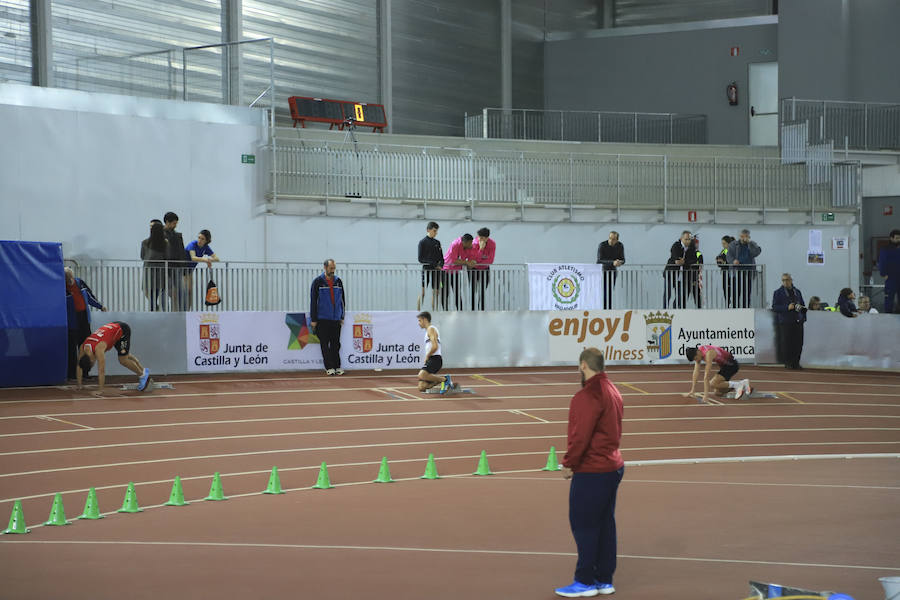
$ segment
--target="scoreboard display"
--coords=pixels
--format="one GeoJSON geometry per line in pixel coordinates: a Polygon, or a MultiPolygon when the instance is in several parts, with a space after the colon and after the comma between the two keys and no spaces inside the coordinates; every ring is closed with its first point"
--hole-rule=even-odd
{"type": "Polygon", "coordinates": [[[382,131],[387,124],[384,106],[380,104],[367,103],[309,97],[293,96],[288,99],[295,128],[298,122],[305,128],[306,121],[330,123],[330,129],[336,126],[341,129],[352,124],[367,127],[372,127],[374,131],[382,131]]]}

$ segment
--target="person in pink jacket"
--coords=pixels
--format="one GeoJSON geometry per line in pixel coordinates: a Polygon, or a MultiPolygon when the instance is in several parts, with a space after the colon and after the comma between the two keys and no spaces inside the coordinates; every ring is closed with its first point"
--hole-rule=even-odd
{"type": "Polygon", "coordinates": [[[453,241],[445,255],[443,269],[447,272],[446,283],[453,291],[456,309],[462,311],[462,302],[460,292],[460,273],[464,267],[472,270],[477,264],[478,251],[473,242],[473,236],[467,233],[453,241]]]}
{"type": "Polygon", "coordinates": [[[471,301],[472,310],[476,310],[476,304],[481,311],[485,311],[485,292],[490,280],[490,265],[494,262],[496,250],[496,244],[490,237],[490,229],[483,227],[477,231],[477,240],[474,241],[473,246],[477,251],[476,266],[469,272],[471,288],[471,301]]]}

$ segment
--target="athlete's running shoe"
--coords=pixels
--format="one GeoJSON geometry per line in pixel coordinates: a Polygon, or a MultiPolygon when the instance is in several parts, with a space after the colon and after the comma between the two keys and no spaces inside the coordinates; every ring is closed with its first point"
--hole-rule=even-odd
{"type": "Polygon", "coordinates": [[[559,596],[571,598],[586,597],[592,597],[600,594],[600,589],[595,585],[589,585],[583,584],[577,581],[573,581],[573,583],[568,586],[562,587],[555,590],[555,593],[559,596]]]}
{"type": "Polygon", "coordinates": [[[739,385],[734,391],[734,398],[737,400],[741,399],[745,392],[745,384],[746,380],[738,381],[739,385]]]}
{"type": "Polygon", "coordinates": [[[743,379],[745,395],[749,398],[751,396],[754,390],[749,381],[749,379],[743,379]]]}
{"type": "Polygon", "coordinates": [[[343,369],[339,368],[338,368],[334,370],[334,374],[337,375],[344,375],[345,371],[343,369]]]}
{"type": "Polygon", "coordinates": [[[595,581],[595,585],[596,585],[599,591],[599,595],[610,595],[615,593],[615,589],[613,585],[606,583],[602,583],[595,581]]]}
{"type": "Polygon", "coordinates": [[[150,372],[149,368],[144,368],[143,372],[139,379],[138,390],[142,391],[146,390],[149,384],[150,380],[150,372]]]}
{"type": "Polygon", "coordinates": [[[447,392],[450,388],[447,384],[446,378],[440,385],[439,389],[439,393],[442,394],[446,394],[447,392]]]}

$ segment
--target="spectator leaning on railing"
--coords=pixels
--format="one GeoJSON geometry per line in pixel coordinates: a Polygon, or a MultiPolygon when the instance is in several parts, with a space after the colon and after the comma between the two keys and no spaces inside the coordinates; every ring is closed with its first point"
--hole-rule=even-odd
{"type": "Polygon", "coordinates": [[[65,267],[68,338],[67,369],[67,377],[74,380],[76,376],[76,359],[80,346],[91,333],[90,318],[90,305],[106,313],[107,308],[95,297],[90,287],[82,279],[75,276],[71,268],[65,267]]]}
{"type": "Polygon", "coordinates": [[[858,310],[854,302],[856,298],[855,294],[851,288],[843,288],[840,292],[836,305],[841,314],[847,317],[858,317],[858,310]]]}
{"type": "Polygon", "coordinates": [[[777,350],[778,360],[784,364],[785,368],[794,369],[801,369],[799,364],[802,351],[807,308],[804,303],[801,291],[793,286],[792,276],[788,273],[784,273],[781,278],[782,286],[773,293],[772,308],[775,314],[777,350]]]}
{"type": "Polygon", "coordinates": [[[472,310],[476,310],[476,296],[479,298],[477,302],[478,310],[484,311],[486,290],[490,280],[490,266],[495,261],[496,245],[494,240],[490,238],[490,231],[486,226],[477,231],[477,239],[473,244],[477,252],[476,265],[469,271],[472,297],[472,310]]]}
{"type": "Polygon", "coordinates": [[[144,263],[143,288],[146,296],[150,302],[150,311],[164,310],[164,304],[166,280],[166,259],[168,255],[168,241],[165,236],[163,223],[159,220],[155,219],[150,222],[150,236],[141,242],[140,256],[144,263]]]}
{"type": "Polygon", "coordinates": [[[460,287],[461,283],[459,275],[463,267],[472,268],[476,266],[477,262],[478,251],[473,245],[473,236],[467,233],[453,241],[444,258],[444,264],[443,268],[446,273],[445,281],[453,290],[456,310],[462,310],[462,299],[460,293],[460,287]]]}
{"type": "Polygon", "coordinates": [[[612,297],[617,277],[617,268],[625,263],[625,257],[624,246],[619,239],[619,233],[615,231],[611,231],[608,235],[608,239],[599,244],[597,254],[597,263],[602,265],[604,280],[604,288],[603,309],[612,309],[612,297]]]}
{"type": "Polygon", "coordinates": [[[217,262],[220,260],[209,245],[211,241],[211,232],[206,229],[202,229],[199,233],[196,239],[191,241],[185,248],[186,254],[190,261],[184,278],[185,282],[186,305],[190,308],[193,308],[193,273],[197,263],[203,263],[207,264],[207,268],[212,268],[212,262],[217,262]]]}
{"type": "Polygon", "coordinates": [[[731,242],[728,247],[727,258],[728,263],[732,265],[735,272],[735,282],[736,286],[735,297],[738,307],[745,308],[751,308],[751,297],[753,281],[755,277],[755,269],[756,259],[761,253],[761,247],[750,239],[750,231],[744,228],[740,233],[739,238],[731,242]]]}
{"type": "Polygon", "coordinates": [[[889,245],[879,252],[878,262],[878,266],[880,273],[884,279],[884,313],[893,313],[896,309],[900,308],[900,301],[895,306],[895,296],[900,295],[900,230],[895,229],[890,232],[889,245]]]}
{"type": "Polygon", "coordinates": [[[695,301],[697,308],[701,308],[699,281],[699,272],[703,264],[703,259],[696,242],[690,231],[684,230],[681,235],[680,239],[673,244],[670,249],[670,256],[664,271],[666,287],[663,306],[667,309],[673,290],[676,294],[671,308],[686,308],[687,297],[690,293],[695,301]]]}

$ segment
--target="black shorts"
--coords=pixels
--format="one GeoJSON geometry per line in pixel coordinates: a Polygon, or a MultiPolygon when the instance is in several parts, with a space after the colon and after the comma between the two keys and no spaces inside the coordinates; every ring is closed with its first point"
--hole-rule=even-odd
{"type": "Polygon", "coordinates": [[[739,365],[737,361],[732,361],[734,362],[727,363],[721,366],[718,375],[722,377],[726,381],[730,381],[732,377],[738,373],[739,369],[739,365]]]}
{"type": "Polygon", "coordinates": [[[422,287],[430,287],[435,290],[439,289],[441,286],[443,270],[438,267],[432,267],[427,265],[423,267],[422,274],[422,287]]]}
{"type": "Polygon", "coordinates": [[[431,374],[436,374],[441,370],[442,366],[442,357],[439,355],[432,355],[426,362],[422,369],[431,374]]]}
{"type": "Polygon", "coordinates": [[[115,348],[119,356],[125,356],[129,355],[130,351],[131,332],[130,327],[127,323],[121,322],[114,322],[119,325],[122,330],[122,336],[114,345],[115,348]]]}

